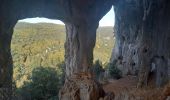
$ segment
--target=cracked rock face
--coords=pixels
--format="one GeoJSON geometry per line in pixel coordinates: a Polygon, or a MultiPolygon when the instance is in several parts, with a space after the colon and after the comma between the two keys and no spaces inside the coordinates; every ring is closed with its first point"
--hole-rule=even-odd
{"type": "Polygon", "coordinates": [[[169,36],[170,38],[170,29],[169,31],[170,23],[170,9],[169,11],[170,7],[170,2],[167,0],[138,0],[140,1],[134,0],[120,0],[115,3],[114,9],[115,8],[116,21],[115,28],[116,44],[112,54],[111,61],[112,62],[116,64],[119,69],[123,72],[123,75],[138,75],[139,79],[139,83],[138,86],[148,85],[147,84],[149,78],[152,73],[154,74],[155,84],[157,86],[161,86],[166,83],[169,79],[170,71],[170,66],[169,62],[170,56],[170,44],[169,46],[170,41],[169,36]]]}

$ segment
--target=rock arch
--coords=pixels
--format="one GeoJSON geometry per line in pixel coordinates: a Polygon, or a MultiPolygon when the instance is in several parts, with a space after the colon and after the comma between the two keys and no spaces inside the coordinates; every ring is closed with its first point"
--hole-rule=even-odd
{"type": "MultiPolygon", "coordinates": [[[[84,73],[86,78],[86,74],[90,75],[89,67],[92,65],[93,55],[93,49],[95,45],[96,31],[99,21],[106,12],[110,9],[112,5],[112,1],[110,0],[104,1],[106,0],[99,0],[101,1],[93,0],[82,1],[74,0],[18,0],[12,0],[14,1],[6,0],[0,0],[0,56],[0,99],[5,100],[10,100],[12,93],[12,59],[10,51],[10,46],[13,30],[13,28],[18,20],[30,17],[44,17],[54,19],[58,19],[64,22],[66,26],[66,31],[67,37],[65,45],[66,53],[65,57],[66,67],[66,72],[67,80],[70,80],[75,74],[80,74],[84,73]]],[[[97,83],[91,78],[92,86],[96,85],[95,89],[99,89],[97,83]]],[[[96,92],[96,99],[98,99],[100,95],[96,92]]],[[[89,95],[93,94],[93,90],[89,95]]],[[[60,99],[64,100],[63,98],[60,99]]],[[[91,99],[91,97],[88,98],[91,99]]]]}

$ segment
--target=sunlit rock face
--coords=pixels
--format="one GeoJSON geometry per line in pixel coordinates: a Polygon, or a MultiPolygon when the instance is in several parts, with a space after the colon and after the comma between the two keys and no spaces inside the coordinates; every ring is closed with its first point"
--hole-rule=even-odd
{"type": "Polygon", "coordinates": [[[153,74],[154,74],[155,83],[157,86],[161,86],[169,80],[168,75],[169,77],[170,71],[169,72],[170,66],[169,62],[170,54],[170,44],[169,46],[170,38],[169,40],[170,34],[170,28],[169,30],[170,22],[170,10],[168,10],[170,7],[170,2],[167,0],[138,0],[140,1],[134,0],[120,0],[115,3],[114,9],[115,7],[116,23],[115,28],[116,44],[112,54],[111,62],[116,64],[119,69],[123,72],[123,75],[138,75],[139,77],[139,86],[146,85],[148,80],[152,73],[153,74]]]}

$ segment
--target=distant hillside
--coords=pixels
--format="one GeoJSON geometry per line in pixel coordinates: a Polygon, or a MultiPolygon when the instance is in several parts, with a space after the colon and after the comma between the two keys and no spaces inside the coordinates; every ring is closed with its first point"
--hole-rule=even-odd
{"type": "MultiPolygon", "coordinates": [[[[62,25],[53,24],[49,23],[39,23],[35,24],[29,23],[19,22],[15,27],[15,29],[13,37],[13,42],[12,40],[13,45],[11,46],[17,46],[26,45],[31,47],[33,48],[32,49],[36,47],[42,45],[36,45],[36,44],[41,42],[42,40],[43,47],[41,47],[41,50],[37,51],[38,54],[38,52],[40,53],[48,47],[49,47],[48,43],[44,43],[45,41],[50,42],[59,42],[56,44],[52,44],[56,47],[60,46],[61,52],[65,53],[64,52],[64,48],[65,36],[65,27],[62,25]],[[20,42],[18,41],[22,41],[22,43],[20,42]],[[32,44],[30,43],[35,42],[32,44]],[[36,46],[34,47],[31,46],[36,46]]],[[[99,59],[103,62],[108,62],[110,58],[111,52],[112,49],[114,44],[113,35],[113,27],[99,27],[97,31],[97,37],[96,46],[94,52],[94,60],[99,59]]],[[[36,51],[33,51],[33,54],[36,53],[36,51]]],[[[15,51],[16,53],[16,50],[15,51]]],[[[64,55],[63,56],[64,58],[64,55]]]]}
{"type": "Polygon", "coordinates": [[[97,31],[96,45],[94,51],[94,60],[97,60],[98,59],[102,61],[103,63],[108,62],[109,62],[113,46],[114,46],[115,41],[113,37],[113,27],[99,27],[97,31]]]}
{"type": "MultiPolygon", "coordinates": [[[[15,27],[12,42],[11,49],[12,47],[12,53],[14,65],[14,79],[17,79],[19,83],[17,83],[19,87],[20,86],[24,83],[22,81],[28,80],[26,79],[23,78],[30,76],[29,75],[34,67],[35,68],[39,66],[52,67],[53,67],[57,68],[59,63],[60,63],[65,60],[64,59],[64,51],[65,35],[66,37],[65,31],[65,27],[62,25],[53,24],[45,23],[32,24],[28,23],[25,23],[21,22],[23,23],[18,23],[15,27]],[[23,76],[26,75],[25,77],[23,76]]],[[[96,46],[94,52],[94,61],[98,59],[102,61],[104,63],[109,61],[114,43],[113,36],[113,28],[111,27],[100,27],[97,32],[97,39],[96,46]]]]}

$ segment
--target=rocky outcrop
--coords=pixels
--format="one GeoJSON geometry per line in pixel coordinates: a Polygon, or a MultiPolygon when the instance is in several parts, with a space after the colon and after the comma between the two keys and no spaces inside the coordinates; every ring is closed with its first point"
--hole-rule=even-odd
{"type": "Polygon", "coordinates": [[[60,92],[60,96],[59,99],[62,100],[114,100],[114,96],[115,96],[113,93],[109,92],[110,93],[105,93],[103,89],[102,88],[102,87],[98,82],[93,79],[93,76],[91,76],[91,73],[80,73],[72,75],[72,77],[67,80],[66,81],[64,86],[61,90],[60,92]]]}
{"type": "Polygon", "coordinates": [[[61,89],[60,94],[60,98],[58,99],[63,100],[100,100],[98,99],[105,96],[103,95],[105,95],[103,90],[101,86],[95,81],[94,81],[92,76],[90,75],[92,74],[82,73],[78,73],[80,74],[75,74],[70,78],[67,80],[66,81],[64,87],[61,89]]]}
{"type": "Polygon", "coordinates": [[[160,100],[169,100],[170,98],[170,84],[169,84],[165,86],[161,95],[160,96],[160,100]]]}
{"type": "Polygon", "coordinates": [[[161,86],[166,83],[168,79],[168,75],[170,67],[169,62],[170,55],[169,51],[170,51],[169,45],[170,39],[169,41],[170,33],[169,35],[170,29],[169,31],[170,21],[170,13],[169,8],[170,2],[167,0],[138,0],[140,1],[134,0],[120,0],[115,3],[115,9],[116,21],[115,28],[116,44],[114,49],[113,50],[111,62],[116,63],[117,67],[122,71],[124,75],[138,75],[139,77],[139,82],[138,86],[140,87],[144,85],[147,85],[150,74],[153,73],[155,79],[155,83],[157,86],[161,86]]]}

